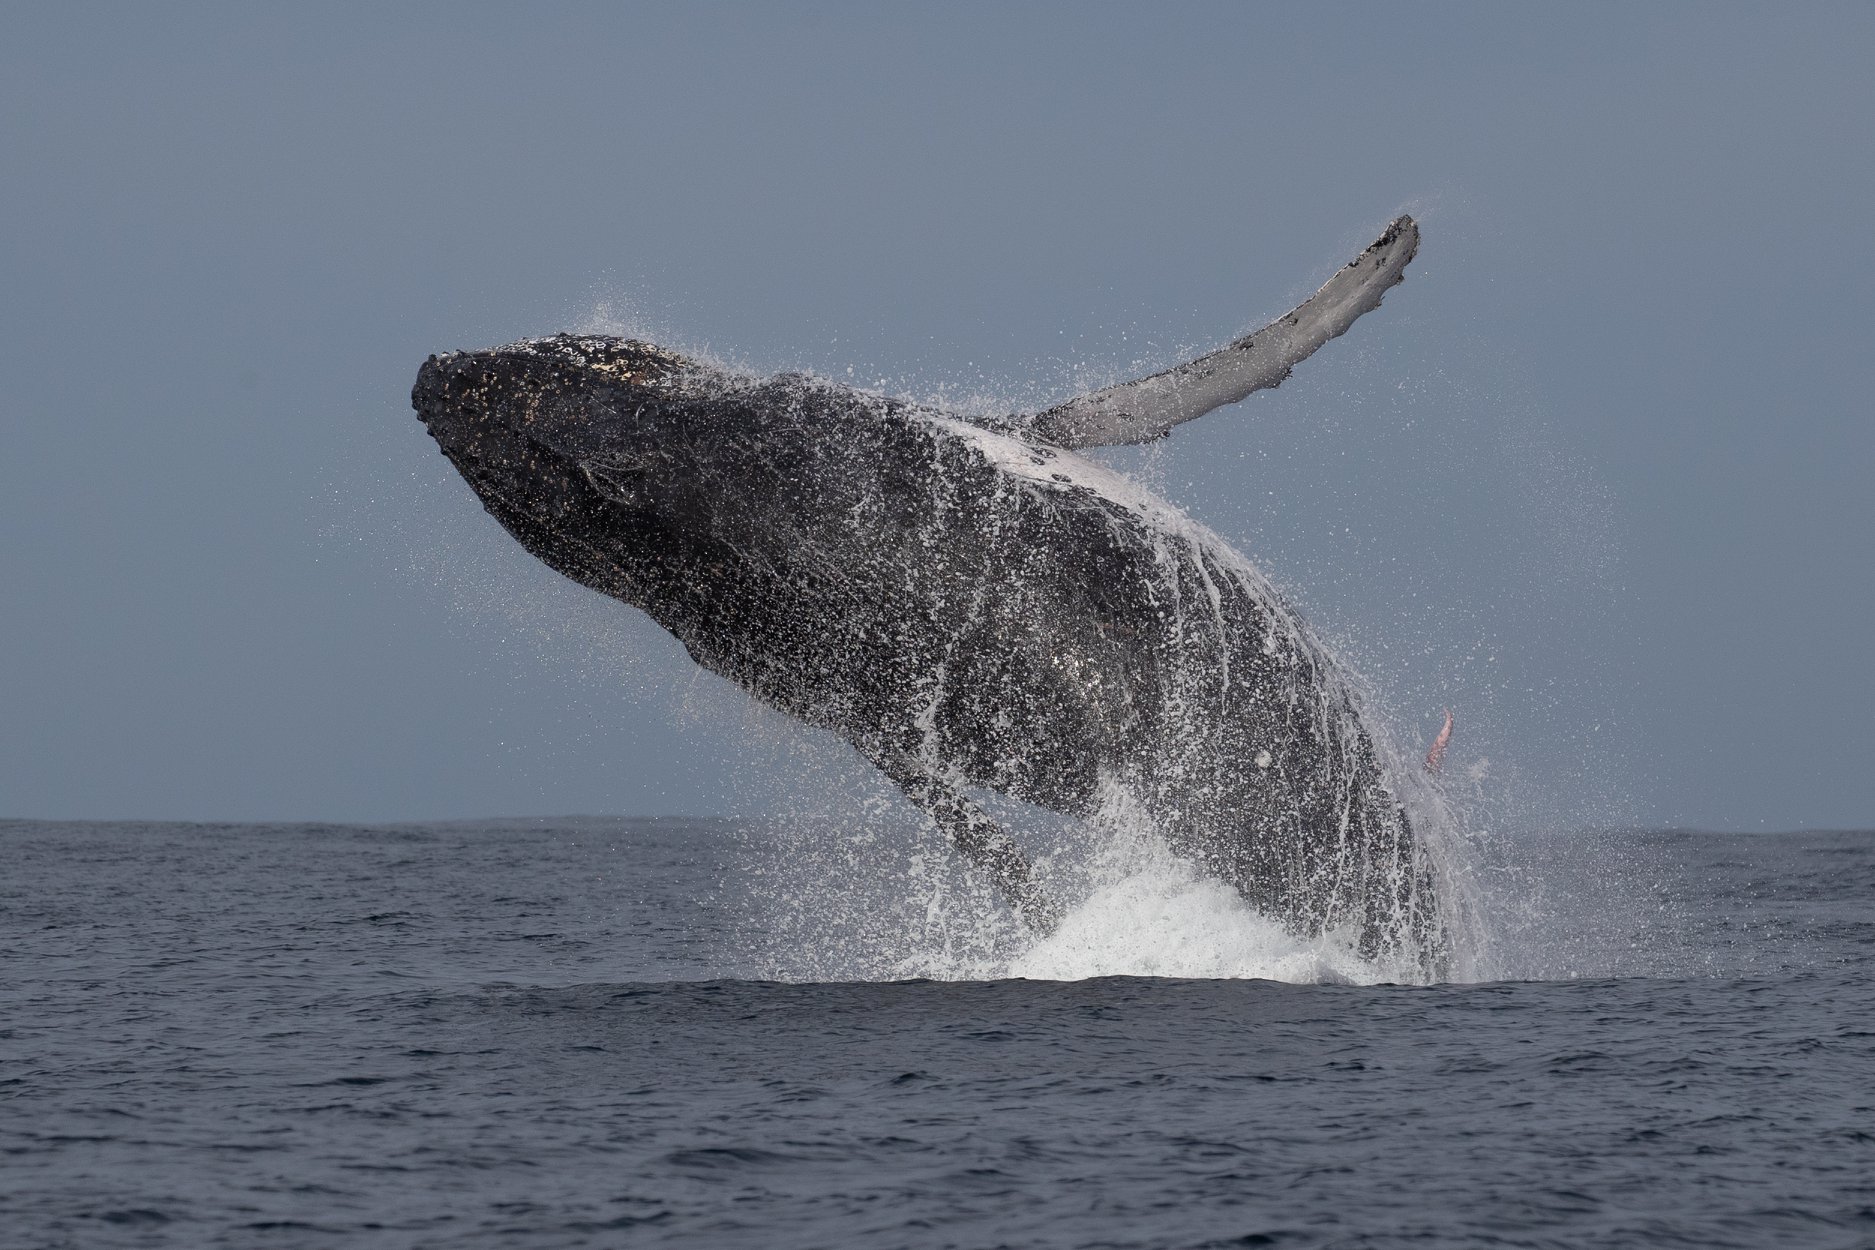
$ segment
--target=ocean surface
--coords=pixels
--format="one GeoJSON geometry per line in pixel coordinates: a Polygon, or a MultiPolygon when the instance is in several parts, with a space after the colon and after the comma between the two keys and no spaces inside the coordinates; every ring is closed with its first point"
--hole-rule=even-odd
{"type": "Polygon", "coordinates": [[[403,826],[0,823],[0,1247],[524,1247],[1875,1246],[1875,834],[1602,834],[1516,840],[1479,852],[1484,921],[1467,984],[1372,985],[1334,951],[1293,942],[1192,882],[1148,874],[1112,881],[1041,948],[1011,930],[912,835],[837,835],[743,822],[570,819],[403,826]]]}

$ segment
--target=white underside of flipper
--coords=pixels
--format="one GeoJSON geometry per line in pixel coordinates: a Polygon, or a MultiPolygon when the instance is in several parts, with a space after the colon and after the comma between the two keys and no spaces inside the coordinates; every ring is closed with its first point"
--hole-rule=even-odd
{"type": "Polygon", "coordinates": [[[1179,424],[1282,382],[1296,365],[1380,303],[1386,291],[1399,283],[1418,246],[1419,232],[1412,218],[1404,215],[1391,223],[1380,239],[1323,285],[1309,300],[1276,321],[1209,354],[1160,373],[1083,395],[1019,422],[1022,435],[1064,448],[1140,443],[1161,437],[1179,424]]]}

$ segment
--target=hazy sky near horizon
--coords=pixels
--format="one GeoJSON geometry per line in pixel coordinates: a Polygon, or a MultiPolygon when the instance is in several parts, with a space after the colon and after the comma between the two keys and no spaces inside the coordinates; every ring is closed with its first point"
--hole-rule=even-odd
{"type": "Polygon", "coordinates": [[[1421,219],[1425,242],[1404,286],[1279,390],[1211,415],[1150,449],[1110,455],[1261,562],[1363,674],[1400,742],[1429,738],[1444,704],[1458,712],[1451,780],[1502,825],[1620,821],[1744,829],[1875,824],[1875,366],[1869,210],[1875,203],[1875,9],[1867,5],[723,5],[14,7],[0,51],[0,433],[0,816],[353,820],[533,813],[750,811],[857,764],[696,670],[651,623],[538,567],[483,513],[408,411],[408,388],[425,354],[580,327],[625,330],[762,369],[805,368],[898,392],[1025,405],[1176,360],[1287,309],[1404,210],[1421,219]]]}

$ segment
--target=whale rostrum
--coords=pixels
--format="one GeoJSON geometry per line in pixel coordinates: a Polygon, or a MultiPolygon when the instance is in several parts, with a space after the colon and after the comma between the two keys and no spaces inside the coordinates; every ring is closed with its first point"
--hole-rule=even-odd
{"type": "Polygon", "coordinates": [[[1292,313],[1197,360],[1030,414],[969,417],[800,374],[746,377],[637,340],[572,334],[429,358],[411,397],[421,420],[491,514],[532,553],[566,576],[648,613],[702,665],[784,712],[841,736],[921,807],[1032,928],[1048,931],[1060,914],[1016,844],[971,795],[986,790],[1081,818],[1123,792],[1174,850],[1300,935],[1347,932],[1365,955],[1434,972],[1446,956],[1437,872],[1366,725],[1354,687],[1264,576],[1218,536],[1074,448],[1142,441],[1281,380],[1397,285],[1419,239],[1406,216],[1292,313]]]}

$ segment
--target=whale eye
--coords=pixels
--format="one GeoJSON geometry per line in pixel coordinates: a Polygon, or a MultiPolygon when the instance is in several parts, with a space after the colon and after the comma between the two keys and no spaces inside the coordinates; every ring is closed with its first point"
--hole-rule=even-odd
{"type": "Polygon", "coordinates": [[[645,460],[620,453],[609,453],[580,461],[580,466],[589,483],[603,495],[615,501],[629,505],[638,503],[642,499],[644,479],[649,466],[645,460]]]}

